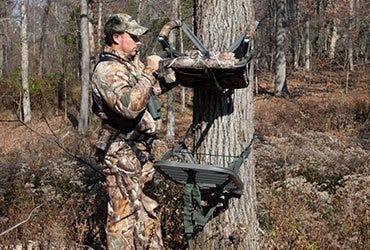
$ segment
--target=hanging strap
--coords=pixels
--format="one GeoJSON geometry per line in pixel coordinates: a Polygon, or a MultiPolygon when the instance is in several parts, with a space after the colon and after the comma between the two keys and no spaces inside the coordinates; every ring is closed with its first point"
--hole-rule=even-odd
{"type": "Polygon", "coordinates": [[[193,250],[193,241],[194,233],[195,229],[199,230],[202,234],[201,249],[204,249],[204,234],[203,229],[208,221],[213,215],[218,205],[220,199],[223,194],[224,188],[230,181],[225,182],[217,188],[215,193],[211,200],[209,200],[210,203],[208,207],[209,209],[206,215],[203,210],[201,194],[200,188],[196,181],[196,171],[188,171],[188,178],[184,188],[184,220],[185,236],[188,242],[189,250],[193,250]]]}
{"type": "Polygon", "coordinates": [[[230,169],[231,169],[235,172],[238,173],[239,170],[241,166],[248,157],[251,152],[253,141],[254,143],[255,134],[253,134],[253,136],[249,144],[248,145],[237,158],[228,165],[230,169]]]}
{"type": "MultiPolygon", "coordinates": [[[[189,250],[193,250],[193,239],[195,227],[202,231],[211,214],[209,213],[204,217],[203,210],[201,203],[201,194],[199,186],[196,184],[195,177],[196,173],[192,171],[193,172],[188,172],[188,179],[187,183],[184,188],[184,220],[185,236],[188,242],[188,246],[189,250]]],[[[203,250],[203,243],[202,248],[203,250]]]]}

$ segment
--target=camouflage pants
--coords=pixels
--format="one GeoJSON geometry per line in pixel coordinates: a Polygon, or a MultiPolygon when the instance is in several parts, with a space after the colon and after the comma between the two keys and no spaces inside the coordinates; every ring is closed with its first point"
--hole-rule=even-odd
{"type": "MultiPolygon", "coordinates": [[[[126,250],[135,249],[163,249],[162,239],[159,216],[153,211],[158,206],[157,202],[149,197],[144,188],[145,184],[148,184],[152,180],[154,172],[153,164],[149,162],[142,166],[131,148],[124,141],[114,141],[111,145],[106,154],[104,160],[104,165],[107,176],[106,181],[109,198],[108,206],[107,225],[106,229],[107,237],[108,249],[122,249],[126,250]]],[[[136,145],[141,149],[140,144],[136,145]]]]}

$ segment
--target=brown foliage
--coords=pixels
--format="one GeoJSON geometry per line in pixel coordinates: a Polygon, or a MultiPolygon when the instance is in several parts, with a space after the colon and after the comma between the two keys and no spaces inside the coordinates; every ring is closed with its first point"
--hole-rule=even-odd
{"type": "Polygon", "coordinates": [[[369,245],[370,231],[369,210],[370,177],[369,134],[370,128],[366,124],[370,103],[367,86],[367,76],[357,72],[352,80],[351,89],[348,94],[343,94],[343,85],[327,82],[331,77],[335,82],[340,80],[339,75],[328,75],[327,71],[318,75],[314,75],[299,82],[295,82],[299,77],[295,76],[291,85],[292,99],[257,96],[255,114],[258,137],[255,147],[257,161],[256,168],[259,219],[262,231],[261,242],[262,249],[366,249],[369,245]]]}

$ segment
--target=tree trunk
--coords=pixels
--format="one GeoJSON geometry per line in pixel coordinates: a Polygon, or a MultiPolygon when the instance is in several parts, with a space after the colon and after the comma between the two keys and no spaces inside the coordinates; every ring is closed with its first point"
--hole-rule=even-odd
{"type": "Polygon", "coordinates": [[[139,24],[141,21],[141,17],[140,13],[141,15],[142,4],[142,0],[138,0],[138,4],[137,8],[136,19],[139,24]]]}
{"type": "MultiPolygon", "coordinates": [[[[99,0],[98,5],[98,15],[97,32],[97,36],[98,46],[97,51],[100,51],[101,46],[102,42],[101,44],[102,30],[102,11],[103,5],[102,0],[99,0]]],[[[96,57],[96,61],[98,61],[98,54],[96,57]]]]}
{"type": "Polygon", "coordinates": [[[329,56],[330,60],[334,60],[335,56],[336,44],[339,38],[339,36],[337,32],[337,27],[336,22],[337,21],[333,20],[332,29],[332,33],[330,41],[329,54],[329,56]]]}
{"type": "Polygon", "coordinates": [[[95,46],[94,29],[93,21],[94,19],[94,14],[89,5],[88,6],[88,17],[89,15],[88,22],[89,40],[89,51],[90,49],[89,56],[91,60],[92,58],[94,64],[95,62],[95,46]]]}
{"type": "MultiPolygon", "coordinates": [[[[300,64],[300,57],[302,45],[301,40],[302,35],[301,31],[302,30],[297,27],[294,32],[295,40],[296,40],[295,44],[294,61],[294,68],[297,69],[299,68],[300,64]]],[[[296,13],[295,18],[297,23],[300,22],[299,17],[300,11],[298,3],[296,3],[295,6],[296,13]]]]}
{"type": "Polygon", "coordinates": [[[292,35],[291,34],[290,45],[290,54],[291,62],[296,70],[298,67],[298,61],[297,59],[299,55],[299,37],[297,27],[297,21],[298,16],[297,5],[296,1],[292,0],[288,0],[287,3],[288,23],[290,24],[290,28],[292,35]]]}
{"type": "Polygon", "coordinates": [[[28,20],[27,16],[28,0],[22,0],[21,9],[21,65],[21,73],[23,93],[22,94],[23,119],[23,122],[26,123],[30,122],[31,118],[30,96],[29,89],[28,77],[29,65],[29,60],[28,56],[29,52],[28,45],[28,41],[27,24],[28,20]]]}
{"type": "Polygon", "coordinates": [[[5,19],[4,21],[6,14],[5,3],[4,1],[0,1],[0,79],[3,75],[4,73],[4,58],[5,36],[5,19]]]}
{"type": "Polygon", "coordinates": [[[278,0],[277,2],[276,37],[276,50],[275,73],[275,85],[274,94],[277,96],[283,96],[288,95],[288,91],[286,81],[286,64],[285,47],[286,33],[284,25],[285,19],[285,0],[278,0]]]}
{"type": "MultiPolygon", "coordinates": [[[[249,84],[247,88],[235,90],[235,93],[228,95],[216,90],[194,90],[194,101],[193,124],[195,128],[195,152],[218,155],[239,155],[242,151],[251,141],[254,133],[252,109],[253,89],[253,69],[248,72],[249,84]]],[[[254,165],[251,154],[242,167],[239,174],[244,183],[244,193],[240,199],[230,199],[228,208],[210,221],[204,228],[204,249],[258,249],[258,238],[257,234],[258,224],[256,217],[256,198],[254,165]]],[[[206,2],[201,0],[195,0],[196,32],[199,38],[210,51],[225,51],[245,30],[247,25],[254,24],[254,12],[252,0],[243,0],[230,2],[221,0],[210,0],[206,2]]],[[[200,163],[222,164],[222,159],[215,157],[205,157],[208,159],[200,159],[200,163]]]]}
{"type": "Polygon", "coordinates": [[[368,59],[370,55],[370,37],[369,39],[370,35],[370,23],[367,24],[367,29],[365,33],[365,48],[364,63],[367,64],[369,60],[368,59]]]}
{"type": "Polygon", "coordinates": [[[326,47],[327,42],[328,32],[328,28],[327,17],[325,16],[326,6],[323,1],[318,1],[317,6],[317,16],[318,24],[317,24],[319,32],[317,32],[317,36],[315,46],[317,53],[318,51],[319,56],[327,53],[327,45],[326,47]]]}
{"type": "MultiPolygon", "coordinates": [[[[5,35],[1,33],[0,34],[0,78],[3,77],[4,73],[4,51],[5,35]]],[[[0,30],[4,30],[1,21],[0,23],[0,30]]]]}
{"type": "Polygon", "coordinates": [[[41,33],[39,47],[39,59],[38,76],[42,76],[43,72],[44,57],[45,43],[45,34],[47,23],[49,12],[50,8],[51,0],[47,0],[45,3],[43,17],[42,16],[41,33]]]}
{"type": "Polygon", "coordinates": [[[89,36],[88,11],[88,7],[87,0],[81,0],[80,32],[81,34],[81,93],[80,116],[78,130],[80,134],[85,134],[88,128],[89,106],[89,82],[90,78],[89,73],[90,59],[89,36]]]}
{"type": "Polygon", "coordinates": [[[309,72],[311,68],[310,65],[310,53],[311,55],[310,48],[310,21],[306,17],[305,26],[304,40],[305,42],[305,71],[308,72],[309,72]]]}
{"type": "MultiPolygon", "coordinates": [[[[182,115],[185,111],[186,107],[186,89],[185,87],[181,87],[181,113],[182,115]]],[[[183,33],[181,29],[179,31],[180,52],[183,53],[184,51],[184,46],[183,33]]],[[[179,18],[182,19],[182,12],[181,5],[179,5],[179,18]]]]}
{"type": "MultiPolygon", "coordinates": [[[[175,117],[174,96],[174,90],[170,90],[167,94],[167,113],[166,136],[167,140],[172,141],[174,140],[175,133],[174,129],[175,125],[175,117]]],[[[179,2],[178,0],[174,0],[172,3],[172,9],[170,19],[174,20],[179,18],[178,17],[178,8],[179,2]]],[[[174,49],[176,46],[176,37],[175,32],[171,32],[169,36],[169,42],[174,49]]]]}
{"type": "Polygon", "coordinates": [[[349,7],[350,15],[348,25],[348,63],[349,63],[348,67],[350,71],[353,71],[354,69],[353,49],[354,51],[353,44],[353,33],[352,35],[353,29],[353,22],[354,14],[353,16],[354,10],[354,0],[350,0],[349,2],[350,6],[349,7]]]}

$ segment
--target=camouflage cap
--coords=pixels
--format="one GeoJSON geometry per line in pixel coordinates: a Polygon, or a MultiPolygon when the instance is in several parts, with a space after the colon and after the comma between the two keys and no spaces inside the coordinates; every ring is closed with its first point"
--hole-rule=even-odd
{"type": "Polygon", "coordinates": [[[142,35],[148,31],[148,28],[141,26],[129,15],[122,13],[117,13],[119,14],[114,14],[109,17],[105,25],[104,30],[105,35],[112,34],[118,32],[125,32],[138,36],[142,35]]]}

